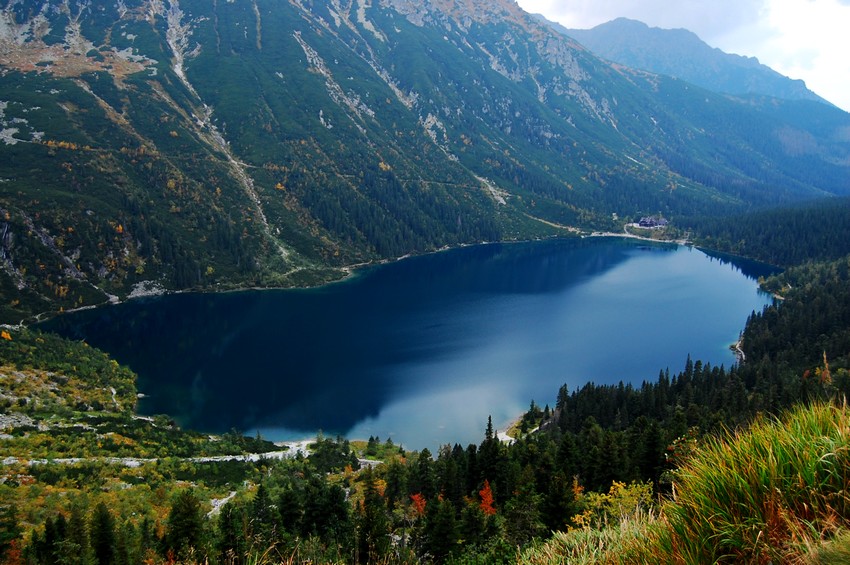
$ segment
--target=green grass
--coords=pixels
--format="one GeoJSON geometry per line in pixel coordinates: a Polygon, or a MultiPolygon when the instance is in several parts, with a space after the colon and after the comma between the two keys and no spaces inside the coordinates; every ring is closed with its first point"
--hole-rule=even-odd
{"type": "Polygon", "coordinates": [[[818,404],[809,407],[799,406],[780,419],[760,418],[747,429],[707,440],[676,474],[673,497],[663,505],[657,516],[637,512],[608,527],[590,528],[555,534],[551,540],[524,553],[520,562],[529,564],[568,563],[821,563],[850,563],[850,505],[847,492],[850,473],[850,412],[846,406],[818,404]]]}
{"type": "Polygon", "coordinates": [[[635,563],[648,563],[658,561],[647,542],[652,539],[659,519],[651,514],[639,514],[621,520],[618,524],[599,529],[579,529],[566,532],[557,532],[545,543],[524,552],[517,562],[523,565],[559,565],[565,563],[573,565],[635,563]]]}
{"type": "Polygon", "coordinates": [[[848,444],[850,437],[850,414],[845,406],[817,405],[795,409],[781,420],[759,419],[746,431],[731,434],[726,438],[710,440],[677,475],[675,500],[664,509],[669,525],[658,545],[663,554],[676,556],[675,561],[686,563],[709,562],[784,562],[800,560],[821,540],[831,538],[838,529],[847,525],[850,514],[846,489],[850,475],[848,444]]]}
{"type": "Polygon", "coordinates": [[[807,561],[809,563],[823,565],[836,565],[850,563],[850,532],[846,531],[842,531],[832,539],[826,541],[820,546],[813,550],[807,561]]]}

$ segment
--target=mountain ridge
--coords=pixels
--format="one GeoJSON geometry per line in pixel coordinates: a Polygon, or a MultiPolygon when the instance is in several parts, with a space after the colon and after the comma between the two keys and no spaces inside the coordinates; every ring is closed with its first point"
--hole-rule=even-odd
{"type": "Polygon", "coordinates": [[[649,26],[642,22],[626,18],[618,18],[587,30],[571,29],[555,24],[555,28],[580,42],[592,51],[609,60],[632,67],[675,77],[716,92],[734,95],[767,95],[782,99],[815,101],[830,105],[831,103],[807,88],[804,81],[787,77],[760,63],[757,58],[727,53],[718,48],[711,47],[691,31],[683,28],[667,29],[649,26]]]}
{"type": "Polygon", "coordinates": [[[209,4],[196,0],[133,0],[106,7],[65,0],[0,1],[0,139],[0,219],[0,290],[8,300],[1,317],[15,321],[35,312],[85,306],[131,295],[136,288],[209,289],[313,284],[341,277],[345,266],[476,242],[565,235],[560,226],[599,229],[617,227],[614,219],[661,212],[669,216],[731,211],[847,192],[850,160],[850,115],[821,104],[751,97],[743,101],[703,91],[679,81],[610,64],[533,19],[514,3],[369,1],[275,2],[248,0],[209,4]]]}

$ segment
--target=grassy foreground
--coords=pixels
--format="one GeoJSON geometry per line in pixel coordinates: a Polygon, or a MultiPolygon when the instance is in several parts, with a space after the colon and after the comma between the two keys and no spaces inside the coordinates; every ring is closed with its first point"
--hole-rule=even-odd
{"type": "Polygon", "coordinates": [[[546,543],[525,552],[519,561],[531,564],[556,563],[844,563],[850,554],[850,504],[848,500],[848,480],[850,476],[850,413],[847,406],[819,405],[798,407],[780,419],[760,418],[746,430],[706,441],[676,474],[673,499],[663,504],[657,516],[639,510],[602,529],[583,529],[557,534],[546,543]]]}

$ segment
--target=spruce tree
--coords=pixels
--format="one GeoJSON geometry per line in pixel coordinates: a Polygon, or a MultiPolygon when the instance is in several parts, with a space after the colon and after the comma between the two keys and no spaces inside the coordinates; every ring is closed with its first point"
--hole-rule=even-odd
{"type": "Polygon", "coordinates": [[[265,485],[261,483],[255,495],[251,505],[251,521],[253,533],[259,543],[266,549],[272,545],[277,541],[278,525],[278,514],[277,509],[272,502],[267,489],[265,485]]]}
{"type": "Polygon", "coordinates": [[[289,485],[282,490],[278,504],[281,528],[282,531],[292,535],[298,535],[302,530],[302,518],[304,510],[303,497],[303,493],[301,489],[297,489],[294,485],[289,485]]]}
{"type": "Polygon", "coordinates": [[[90,529],[90,541],[94,556],[94,562],[100,565],[110,565],[115,561],[116,553],[116,544],[115,521],[112,515],[105,504],[101,501],[95,508],[91,518],[90,529]]]}
{"type": "Polygon", "coordinates": [[[390,548],[389,523],[383,499],[378,491],[372,468],[368,466],[363,476],[364,486],[364,496],[358,518],[357,541],[357,562],[362,563],[379,562],[384,559],[390,548]]]}
{"type": "Polygon", "coordinates": [[[248,547],[247,516],[243,507],[231,501],[226,503],[221,509],[219,517],[217,547],[221,562],[239,565],[244,562],[248,547]]]}
{"type": "Polygon", "coordinates": [[[171,553],[176,557],[185,557],[201,549],[204,517],[201,510],[200,501],[191,489],[186,489],[179,492],[174,499],[166,526],[165,543],[166,554],[171,553]]]}
{"type": "Polygon", "coordinates": [[[527,466],[523,469],[518,481],[516,493],[505,506],[505,516],[506,534],[509,541],[516,546],[522,546],[543,532],[544,525],[541,521],[540,509],[542,497],[536,491],[534,477],[534,471],[531,466],[527,466]]]}
{"type": "Polygon", "coordinates": [[[9,550],[12,544],[12,541],[17,539],[20,534],[16,513],[16,506],[11,502],[0,508],[0,560],[2,560],[7,550],[9,550]]]}
{"type": "Polygon", "coordinates": [[[439,499],[429,504],[426,511],[425,536],[427,549],[436,562],[443,562],[458,547],[459,531],[454,506],[449,500],[439,499]]]}

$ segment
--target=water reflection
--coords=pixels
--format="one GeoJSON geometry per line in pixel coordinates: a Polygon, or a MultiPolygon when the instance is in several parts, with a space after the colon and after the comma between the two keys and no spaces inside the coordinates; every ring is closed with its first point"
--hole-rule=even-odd
{"type": "Polygon", "coordinates": [[[378,435],[415,448],[449,442],[478,441],[489,413],[497,424],[516,414],[533,398],[542,404],[552,399],[561,383],[653,378],[665,365],[683,360],[688,352],[713,363],[732,362],[726,346],[736,337],[750,311],[767,301],[755,291],[755,283],[730,267],[711,262],[699,251],[618,240],[574,240],[528,244],[485,245],[415,258],[376,268],[346,282],[308,290],[173,295],[60,317],[44,327],[103,348],[139,373],[139,389],[148,396],[139,407],[146,413],[169,413],[185,426],[210,431],[261,429],[266,436],[282,439],[319,431],[359,436],[378,435]]]}

